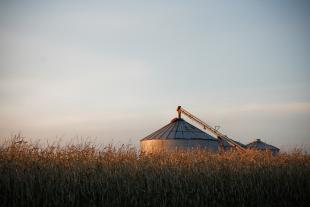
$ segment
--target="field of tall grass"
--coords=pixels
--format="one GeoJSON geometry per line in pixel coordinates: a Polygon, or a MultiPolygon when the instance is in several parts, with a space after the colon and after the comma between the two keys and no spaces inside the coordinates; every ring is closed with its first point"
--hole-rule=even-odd
{"type": "Polygon", "coordinates": [[[249,151],[244,153],[228,152],[217,154],[201,150],[166,152],[150,155],[142,155],[135,148],[128,146],[116,148],[112,146],[97,148],[90,144],[70,145],[65,147],[55,146],[39,147],[16,138],[7,143],[3,143],[0,149],[0,206],[179,206],[309,206],[308,202],[310,194],[310,158],[309,154],[299,151],[284,153],[274,156],[266,152],[249,151]]]}

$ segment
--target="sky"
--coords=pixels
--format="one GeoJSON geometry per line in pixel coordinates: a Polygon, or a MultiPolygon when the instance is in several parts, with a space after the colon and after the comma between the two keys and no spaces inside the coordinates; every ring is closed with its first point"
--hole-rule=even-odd
{"type": "Polygon", "coordinates": [[[245,144],[259,138],[263,141],[284,149],[299,147],[310,148],[310,3],[306,1],[272,0],[268,1],[254,0],[175,1],[171,0],[143,1],[31,1],[0,0],[0,140],[19,133],[28,138],[44,141],[63,140],[92,139],[99,143],[119,143],[139,145],[139,140],[168,123],[177,115],[176,107],[180,105],[211,125],[219,125],[222,132],[245,144]]]}

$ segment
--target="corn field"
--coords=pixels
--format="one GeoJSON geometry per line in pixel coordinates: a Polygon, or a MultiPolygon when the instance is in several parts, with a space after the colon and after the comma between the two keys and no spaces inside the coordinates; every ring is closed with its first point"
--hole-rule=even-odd
{"type": "Polygon", "coordinates": [[[267,152],[250,151],[243,153],[234,152],[214,153],[202,150],[180,151],[144,155],[139,153],[135,148],[128,146],[118,147],[108,146],[99,149],[89,144],[39,147],[21,140],[14,140],[0,146],[0,206],[123,206],[252,206],[310,206],[307,202],[310,192],[310,158],[309,154],[299,151],[284,153],[274,156],[267,152]]]}

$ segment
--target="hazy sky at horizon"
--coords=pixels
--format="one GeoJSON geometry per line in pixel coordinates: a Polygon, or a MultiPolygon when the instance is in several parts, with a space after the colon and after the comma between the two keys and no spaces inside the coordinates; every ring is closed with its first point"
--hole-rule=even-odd
{"type": "Polygon", "coordinates": [[[54,140],[56,136],[67,140],[77,136],[95,138],[100,142],[107,143],[112,142],[137,144],[139,139],[168,123],[176,115],[175,108],[181,105],[212,125],[220,125],[223,132],[246,144],[257,138],[282,148],[290,148],[303,145],[310,149],[310,4],[305,1],[145,1],[74,1],[12,1],[0,1],[0,139],[21,132],[24,136],[44,140],[54,140]]]}

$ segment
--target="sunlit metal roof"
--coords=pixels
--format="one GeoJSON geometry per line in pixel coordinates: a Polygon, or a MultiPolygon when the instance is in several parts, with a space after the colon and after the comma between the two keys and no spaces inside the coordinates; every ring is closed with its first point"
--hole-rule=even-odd
{"type": "Polygon", "coordinates": [[[217,139],[201,130],[198,128],[192,125],[181,118],[174,118],[170,123],[158,130],[144,138],[140,141],[146,140],[159,139],[163,140],[172,139],[197,139],[210,140],[217,141],[217,139]]]}

